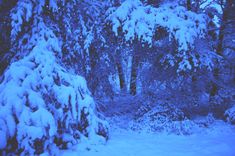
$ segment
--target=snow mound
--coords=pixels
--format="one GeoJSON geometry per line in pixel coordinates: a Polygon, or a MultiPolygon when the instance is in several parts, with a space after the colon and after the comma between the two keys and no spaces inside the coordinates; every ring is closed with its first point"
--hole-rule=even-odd
{"type": "MultiPolygon", "coordinates": [[[[182,111],[176,108],[172,107],[168,105],[159,105],[147,111],[143,114],[140,117],[138,112],[136,119],[136,120],[130,123],[130,125],[131,129],[140,131],[155,132],[164,132],[171,133],[179,135],[188,135],[193,133],[192,129],[198,126],[193,122],[187,119],[182,111]]],[[[141,111],[144,108],[140,108],[141,111]]]]}
{"type": "Polygon", "coordinates": [[[211,128],[215,122],[215,119],[212,114],[208,114],[208,116],[200,116],[194,119],[190,119],[186,117],[184,113],[179,109],[170,105],[164,104],[160,104],[152,108],[139,108],[139,111],[137,111],[135,119],[130,124],[130,128],[134,130],[141,131],[154,132],[152,133],[161,132],[165,132],[169,134],[186,135],[190,135],[201,131],[206,129],[207,128],[211,128]]]}

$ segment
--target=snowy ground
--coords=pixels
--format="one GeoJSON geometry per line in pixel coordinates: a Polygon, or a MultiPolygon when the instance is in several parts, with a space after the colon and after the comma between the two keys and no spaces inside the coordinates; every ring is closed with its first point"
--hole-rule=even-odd
{"type": "Polygon", "coordinates": [[[206,131],[205,134],[197,134],[189,136],[183,136],[160,134],[155,134],[139,133],[131,131],[126,130],[118,129],[111,131],[111,137],[106,145],[85,145],[85,144],[77,146],[73,151],[66,151],[62,154],[65,156],[74,156],[72,155],[81,156],[143,156],[185,156],[234,156],[235,154],[235,131],[223,124],[221,122],[219,128],[217,127],[210,131],[206,131]]]}
{"type": "Polygon", "coordinates": [[[112,114],[116,114],[116,118],[112,117],[109,118],[111,122],[110,137],[109,141],[105,144],[95,144],[91,145],[86,143],[80,144],[70,150],[64,151],[62,153],[63,156],[130,156],[235,156],[235,127],[221,121],[216,121],[210,128],[206,128],[201,131],[196,133],[192,135],[187,136],[159,133],[137,132],[126,128],[129,121],[131,117],[131,112],[126,110],[126,107],[121,106],[126,104],[119,101],[119,103],[114,102],[112,107],[110,107],[108,114],[105,115],[108,116],[112,114]],[[114,110],[121,112],[118,117],[118,112],[114,112],[114,110]],[[114,106],[118,106],[118,108],[114,106]]]}

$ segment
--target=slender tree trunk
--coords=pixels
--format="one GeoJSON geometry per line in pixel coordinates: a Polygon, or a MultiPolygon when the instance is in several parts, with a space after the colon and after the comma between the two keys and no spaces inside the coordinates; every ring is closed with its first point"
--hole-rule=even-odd
{"type": "Polygon", "coordinates": [[[218,89],[219,87],[217,83],[216,84],[216,80],[220,79],[219,78],[219,68],[215,68],[213,74],[214,79],[212,80],[212,84],[210,94],[210,96],[214,97],[212,96],[214,96],[218,93],[218,89]]]}
{"type": "Polygon", "coordinates": [[[124,74],[121,62],[119,59],[117,62],[116,60],[116,64],[119,78],[120,85],[120,89],[123,90],[126,88],[125,77],[124,79],[124,74]]]}
{"type": "Polygon", "coordinates": [[[99,57],[95,48],[92,44],[89,49],[89,64],[88,64],[90,69],[87,74],[87,79],[91,82],[92,82],[90,87],[91,89],[92,94],[94,95],[95,92],[99,84],[99,81],[97,76],[96,75],[96,68],[99,57]]]}
{"type": "Polygon", "coordinates": [[[117,50],[116,48],[115,53],[116,54],[112,57],[112,61],[114,61],[117,69],[119,80],[119,82],[120,86],[119,86],[122,91],[126,91],[126,86],[125,77],[122,64],[122,60],[121,57],[122,59],[121,53],[118,48],[117,50]]]}
{"type": "Polygon", "coordinates": [[[137,81],[138,67],[139,61],[138,54],[139,48],[141,48],[140,46],[136,46],[136,48],[134,48],[133,56],[132,59],[131,74],[130,88],[130,92],[132,95],[136,95],[137,91],[137,81]]]}
{"type": "Polygon", "coordinates": [[[225,15],[223,15],[223,17],[222,21],[223,21],[221,26],[219,30],[218,43],[217,49],[217,53],[220,55],[222,55],[223,47],[224,34],[224,30],[225,26],[224,23],[225,15]]]}
{"type": "Polygon", "coordinates": [[[187,0],[187,9],[190,10],[191,10],[191,0],[187,0]]]}

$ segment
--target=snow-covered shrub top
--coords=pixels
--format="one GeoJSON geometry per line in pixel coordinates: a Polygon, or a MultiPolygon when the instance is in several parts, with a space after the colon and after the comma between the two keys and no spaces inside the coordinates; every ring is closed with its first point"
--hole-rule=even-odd
{"type": "MultiPolygon", "coordinates": [[[[195,127],[195,124],[189,120],[187,118],[183,112],[175,107],[170,106],[166,104],[164,105],[159,105],[152,108],[142,115],[141,116],[138,112],[136,115],[136,121],[132,122],[130,125],[131,129],[148,131],[149,132],[165,132],[172,133],[180,135],[187,135],[192,134],[192,128],[195,127]]],[[[142,111],[143,109],[144,108],[139,108],[142,109],[137,111],[142,111]]]]}
{"type": "Polygon", "coordinates": [[[130,128],[136,130],[142,130],[150,132],[164,132],[171,133],[179,135],[190,135],[197,131],[201,129],[202,130],[213,125],[215,121],[215,119],[212,114],[208,114],[207,116],[201,116],[190,120],[181,109],[179,109],[171,104],[165,103],[159,103],[155,106],[149,107],[148,105],[140,107],[135,115],[135,120],[130,123],[130,128]]]}
{"type": "Polygon", "coordinates": [[[113,8],[108,11],[108,15],[107,20],[111,22],[113,32],[117,35],[120,35],[118,30],[121,28],[122,33],[124,33],[125,41],[132,41],[136,38],[144,43],[147,43],[151,46],[153,43],[153,38],[158,27],[163,27],[168,30],[169,35],[169,39],[175,39],[178,43],[178,51],[186,51],[194,45],[194,40],[198,37],[204,37],[204,31],[206,28],[206,24],[205,17],[201,14],[197,14],[193,12],[189,11],[184,7],[178,5],[174,3],[168,3],[163,5],[158,8],[153,7],[148,5],[144,5],[140,0],[126,0],[122,5],[116,8],[113,8]]]}

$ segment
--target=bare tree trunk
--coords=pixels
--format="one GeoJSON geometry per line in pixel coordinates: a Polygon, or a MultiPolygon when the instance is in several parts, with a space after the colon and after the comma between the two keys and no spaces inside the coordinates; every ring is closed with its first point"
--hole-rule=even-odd
{"type": "Polygon", "coordinates": [[[136,95],[137,91],[137,80],[138,68],[139,62],[138,51],[140,50],[141,46],[137,46],[139,45],[135,46],[133,53],[132,62],[131,71],[131,75],[130,88],[130,92],[132,95],[136,95]]]}
{"type": "Polygon", "coordinates": [[[119,85],[121,86],[119,86],[122,91],[126,91],[126,83],[124,73],[122,64],[122,60],[121,51],[118,49],[115,50],[115,54],[112,58],[112,61],[114,61],[117,69],[119,80],[119,85]]]}
{"type": "Polygon", "coordinates": [[[226,10],[223,14],[222,22],[219,30],[218,43],[217,49],[217,53],[220,55],[222,55],[223,47],[224,34],[225,24],[226,14],[226,10]]]}
{"type": "Polygon", "coordinates": [[[119,79],[120,85],[120,89],[123,90],[126,88],[125,77],[124,79],[124,74],[122,66],[121,61],[117,60],[119,61],[116,61],[116,63],[119,79]]]}
{"type": "Polygon", "coordinates": [[[97,53],[96,48],[95,49],[94,45],[91,45],[89,49],[89,56],[86,56],[90,58],[89,59],[86,65],[90,67],[89,71],[86,71],[86,78],[92,83],[87,83],[91,85],[89,86],[91,89],[92,95],[94,95],[97,88],[99,84],[99,82],[96,72],[96,68],[99,57],[97,53]]]}
{"type": "Polygon", "coordinates": [[[187,0],[187,9],[190,10],[191,10],[191,0],[187,0]]]}

